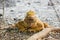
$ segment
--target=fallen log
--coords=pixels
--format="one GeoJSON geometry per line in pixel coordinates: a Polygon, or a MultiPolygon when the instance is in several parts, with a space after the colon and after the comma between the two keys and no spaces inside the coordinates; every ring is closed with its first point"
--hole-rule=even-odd
{"type": "Polygon", "coordinates": [[[39,38],[43,37],[50,32],[52,28],[45,28],[44,30],[40,31],[40,32],[35,34],[26,40],[37,40],[39,38]]]}
{"type": "Polygon", "coordinates": [[[26,40],[43,40],[40,38],[45,38],[43,37],[47,36],[48,33],[54,30],[60,30],[60,28],[52,27],[54,28],[46,28],[41,31],[40,32],[33,35],[29,38],[26,40]]]}

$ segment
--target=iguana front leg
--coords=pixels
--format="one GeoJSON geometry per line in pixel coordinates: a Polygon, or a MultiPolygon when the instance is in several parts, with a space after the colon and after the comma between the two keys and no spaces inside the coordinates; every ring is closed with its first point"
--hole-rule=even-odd
{"type": "Polygon", "coordinates": [[[49,24],[44,22],[43,25],[44,23],[44,28],[48,28],[51,27],[49,24]]]}

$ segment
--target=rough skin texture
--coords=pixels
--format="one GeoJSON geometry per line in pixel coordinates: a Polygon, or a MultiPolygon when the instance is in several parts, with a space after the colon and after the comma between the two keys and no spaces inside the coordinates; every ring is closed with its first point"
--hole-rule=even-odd
{"type": "Polygon", "coordinates": [[[50,27],[48,24],[43,22],[37,18],[34,12],[34,11],[29,10],[31,11],[27,12],[27,14],[24,20],[22,21],[17,22],[19,23],[14,24],[14,27],[16,27],[22,32],[36,32],[40,31],[45,28],[48,27],[50,27]]]}

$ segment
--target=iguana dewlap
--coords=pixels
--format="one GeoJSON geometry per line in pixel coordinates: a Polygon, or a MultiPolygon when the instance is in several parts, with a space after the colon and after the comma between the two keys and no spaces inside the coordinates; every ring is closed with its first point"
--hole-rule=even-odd
{"type": "Polygon", "coordinates": [[[19,21],[19,22],[15,24],[15,28],[16,26],[20,31],[25,32],[29,31],[30,32],[37,32],[47,27],[49,27],[49,25],[48,24],[43,22],[37,18],[34,12],[34,11],[29,10],[31,11],[27,12],[27,14],[24,20],[23,21],[19,21]]]}

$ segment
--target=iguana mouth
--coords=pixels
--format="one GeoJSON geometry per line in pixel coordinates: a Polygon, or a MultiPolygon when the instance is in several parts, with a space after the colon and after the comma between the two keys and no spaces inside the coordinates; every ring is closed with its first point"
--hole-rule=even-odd
{"type": "Polygon", "coordinates": [[[34,19],[30,18],[28,19],[29,23],[35,22],[34,21],[34,19]]]}

